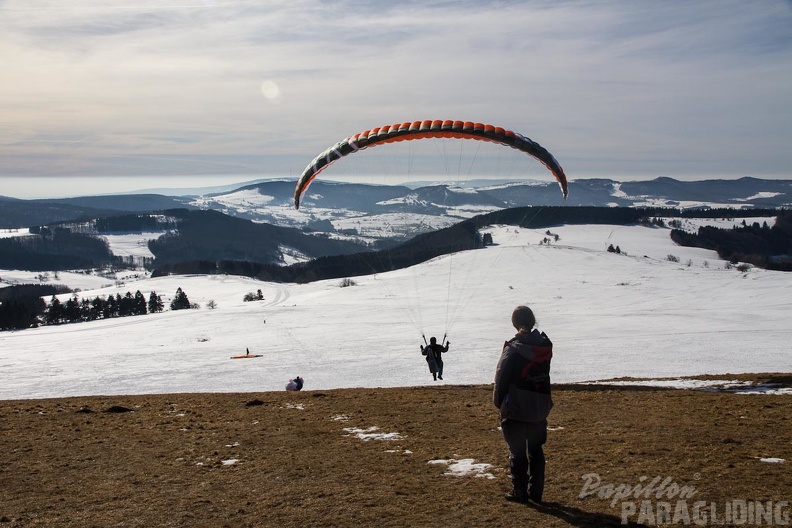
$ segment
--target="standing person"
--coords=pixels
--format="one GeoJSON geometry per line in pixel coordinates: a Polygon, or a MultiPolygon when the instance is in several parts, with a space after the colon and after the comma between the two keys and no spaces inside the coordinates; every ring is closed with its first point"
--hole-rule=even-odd
{"type": "Polygon", "coordinates": [[[420,346],[422,354],[426,357],[430,372],[432,374],[435,381],[438,379],[442,380],[443,366],[442,353],[447,352],[450,344],[447,340],[445,346],[438,344],[435,337],[430,337],[430,343],[426,346],[420,346]]]}
{"type": "Polygon", "coordinates": [[[526,306],[518,306],[512,313],[512,323],[518,334],[505,343],[496,371],[493,398],[494,405],[499,408],[502,432],[509,450],[512,490],[505,498],[510,501],[523,502],[530,500],[541,504],[544,487],[545,469],[545,459],[542,447],[547,437],[547,418],[553,405],[550,384],[550,364],[552,357],[552,343],[545,333],[534,328],[536,321],[532,310],[526,306]]]}

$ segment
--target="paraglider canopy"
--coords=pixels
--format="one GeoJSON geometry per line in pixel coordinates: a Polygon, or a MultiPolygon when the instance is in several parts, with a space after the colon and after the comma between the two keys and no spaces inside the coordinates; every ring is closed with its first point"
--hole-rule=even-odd
{"type": "Polygon", "coordinates": [[[305,169],[298,180],[294,194],[295,208],[299,208],[301,197],[318,174],[340,158],[366,148],[400,141],[439,138],[466,139],[493,142],[519,150],[539,160],[553,173],[561,188],[562,194],[566,199],[568,192],[568,184],[566,176],[561,166],[552,154],[539,144],[518,133],[491,125],[466,121],[438,120],[424,120],[384,126],[364,131],[342,140],[319,154],[305,169]]]}

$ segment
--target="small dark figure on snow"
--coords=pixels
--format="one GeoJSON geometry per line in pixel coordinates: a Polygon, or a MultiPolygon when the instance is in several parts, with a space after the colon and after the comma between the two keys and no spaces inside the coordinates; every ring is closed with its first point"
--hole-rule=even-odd
{"type": "Polygon", "coordinates": [[[512,323],[518,332],[513,338],[505,343],[497,366],[493,396],[494,405],[500,409],[501,429],[509,451],[512,491],[506,496],[507,500],[521,502],[532,501],[541,504],[544,487],[545,473],[545,458],[542,447],[547,438],[547,418],[553,405],[551,396],[550,367],[553,346],[546,334],[534,328],[536,322],[532,310],[526,306],[518,306],[512,313],[512,323]]]}
{"type": "Polygon", "coordinates": [[[288,384],[286,386],[286,391],[299,391],[303,388],[304,380],[299,375],[293,379],[289,380],[288,384]]]}
{"type": "Polygon", "coordinates": [[[438,344],[435,337],[430,337],[430,344],[424,346],[420,346],[422,354],[425,356],[430,372],[433,376],[434,381],[438,379],[442,380],[443,366],[442,353],[448,351],[450,343],[447,340],[445,346],[438,344]]]}

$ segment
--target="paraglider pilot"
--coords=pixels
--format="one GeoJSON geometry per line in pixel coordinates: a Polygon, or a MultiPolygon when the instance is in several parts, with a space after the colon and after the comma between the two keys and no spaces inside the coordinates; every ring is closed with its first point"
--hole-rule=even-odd
{"type": "Polygon", "coordinates": [[[420,347],[422,355],[426,356],[427,363],[434,380],[438,379],[442,380],[443,366],[442,353],[448,351],[450,343],[447,340],[445,346],[438,344],[435,337],[431,337],[429,344],[425,346],[421,345],[420,347]]]}

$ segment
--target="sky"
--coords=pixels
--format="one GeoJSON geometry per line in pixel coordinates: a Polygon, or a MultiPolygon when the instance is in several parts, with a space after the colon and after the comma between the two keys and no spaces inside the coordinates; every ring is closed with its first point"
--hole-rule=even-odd
{"type": "MultiPolygon", "coordinates": [[[[627,181],[667,176],[683,179],[792,177],[792,4],[789,0],[635,1],[420,2],[205,0],[79,0],[0,0],[0,195],[22,198],[69,196],[153,188],[222,184],[268,177],[296,178],[317,153],[350,135],[376,126],[426,119],[450,119],[491,123],[526,135],[552,151],[571,179],[597,177],[627,181]]],[[[441,172],[435,158],[420,168],[429,175],[441,172]]],[[[344,173],[326,171],[323,177],[345,179],[344,173]]]]}
{"type": "MultiPolygon", "coordinates": [[[[340,279],[301,284],[263,282],[243,277],[190,275],[149,278],[139,272],[110,277],[64,272],[47,274],[47,281],[70,285],[85,297],[156,291],[168,305],[179,287],[201,308],[0,333],[0,400],[94,395],[281,391],[295,375],[305,378],[305,390],[492,383],[503,343],[515,333],[510,324],[511,309],[522,303],[533,307],[540,328],[554,341],[551,375],[554,383],[584,382],[626,377],[654,379],[717,373],[729,382],[738,373],[790,373],[789,291],[792,287],[792,274],[753,268],[746,272],[728,268],[714,251],[674,246],[667,229],[636,226],[582,225],[551,228],[560,238],[548,245],[540,244],[547,232],[506,226],[488,228],[496,245],[446,256],[403,270],[352,278],[353,285],[343,287],[340,279]],[[421,352],[422,335],[450,340],[442,381],[433,381],[421,352]],[[243,302],[244,295],[262,290],[263,301],[243,302]],[[262,357],[230,359],[247,350],[262,357]],[[620,246],[621,254],[606,252],[607,245],[620,246]]],[[[112,251],[124,255],[148,250],[128,236],[109,239],[112,251]]],[[[0,287],[17,282],[35,282],[43,273],[0,270],[0,287]]],[[[700,387],[704,382],[654,381],[661,386],[700,387]]],[[[711,222],[725,228],[741,221],[737,218],[711,222]]],[[[686,229],[696,229],[700,221],[684,220],[686,229]]]]}

